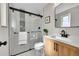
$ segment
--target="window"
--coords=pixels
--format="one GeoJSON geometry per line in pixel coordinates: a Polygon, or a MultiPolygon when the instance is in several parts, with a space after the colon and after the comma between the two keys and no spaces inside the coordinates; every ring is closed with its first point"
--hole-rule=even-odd
{"type": "Polygon", "coordinates": [[[70,13],[61,17],[61,27],[70,27],[70,22],[71,18],[70,20],[71,16],[70,18],[71,14],[70,13]]]}

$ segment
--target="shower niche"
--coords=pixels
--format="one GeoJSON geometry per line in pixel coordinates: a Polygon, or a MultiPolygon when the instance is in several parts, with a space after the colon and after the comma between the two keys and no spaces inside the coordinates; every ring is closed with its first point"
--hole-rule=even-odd
{"type": "Polygon", "coordinates": [[[20,32],[25,32],[25,14],[21,12],[20,13],[20,32]]]}

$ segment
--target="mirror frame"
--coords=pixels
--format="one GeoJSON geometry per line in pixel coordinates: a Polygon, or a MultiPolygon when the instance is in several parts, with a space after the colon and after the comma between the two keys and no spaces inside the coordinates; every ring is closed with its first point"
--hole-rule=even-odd
{"type": "Polygon", "coordinates": [[[79,28],[79,26],[75,26],[65,27],[57,27],[56,24],[56,8],[62,4],[63,4],[65,3],[61,3],[55,7],[54,10],[54,16],[55,24],[55,28],[79,28]]]}

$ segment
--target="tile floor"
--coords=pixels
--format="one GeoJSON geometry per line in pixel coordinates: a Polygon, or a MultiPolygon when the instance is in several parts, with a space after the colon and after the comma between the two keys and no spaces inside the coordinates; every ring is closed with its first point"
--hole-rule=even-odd
{"type": "Polygon", "coordinates": [[[18,56],[44,56],[42,55],[44,54],[39,51],[37,51],[33,49],[34,50],[31,50],[27,52],[17,55],[18,56]]]}

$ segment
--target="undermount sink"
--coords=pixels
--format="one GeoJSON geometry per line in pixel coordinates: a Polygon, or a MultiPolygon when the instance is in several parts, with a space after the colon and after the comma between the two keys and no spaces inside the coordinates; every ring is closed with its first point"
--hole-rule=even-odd
{"type": "Polygon", "coordinates": [[[53,38],[60,39],[64,37],[56,36],[50,36],[53,38]]]}
{"type": "Polygon", "coordinates": [[[68,41],[66,40],[71,41],[70,39],[64,37],[58,36],[51,36],[51,37],[56,39],[63,40],[68,41]]]}

